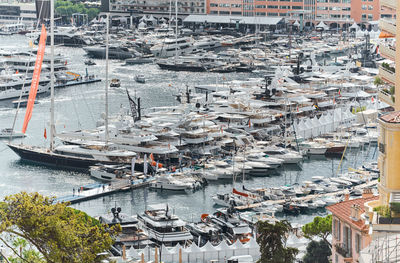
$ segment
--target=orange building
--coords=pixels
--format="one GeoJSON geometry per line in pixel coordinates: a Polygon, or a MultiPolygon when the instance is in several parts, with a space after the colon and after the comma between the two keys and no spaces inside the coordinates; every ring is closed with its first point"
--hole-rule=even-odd
{"type": "Polygon", "coordinates": [[[332,214],[332,263],[358,262],[360,251],[369,245],[372,239],[368,232],[369,226],[362,215],[365,211],[364,208],[364,204],[371,201],[378,200],[379,196],[373,196],[371,189],[365,189],[362,197],[357,199],[349,200],[347,195],[347,200],[327,207],[327,208],[332,214]]]}
{"type": "Polygon", "coordinates": [[[322,21],[328,24],[334,24],[332,28],[341,27],[345,24],[349,25],[355,22],[359,24],[378,20],[381,18],[394,18],[395,11],[389,8],[381,7],[380,1],[386,0],[265,0],[206,0],[206,14],[219,15],[263,16],[272,17],[286,17],[292,20],[298,19],[298,14],[304,12],[305,21],[311,21],[315,25],[322,21]]]}

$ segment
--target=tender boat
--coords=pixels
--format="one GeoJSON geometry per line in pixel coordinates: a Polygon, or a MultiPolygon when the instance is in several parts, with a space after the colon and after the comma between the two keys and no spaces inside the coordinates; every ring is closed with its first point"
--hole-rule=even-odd
{"type": "Polygon", "coordinates": [[[118,79],[112,79],[110,85],[110,87],[120,87],[121,85],[120,80],[118,79]]]}
{"type": "Polygon", "coordinates": [[[136,82],[141,83],[145,83],[146,81],[145,76],[141,74],[140,75],[136,75],[134,79],[135,79],[136,82]]]}
{"type": "Polygon", "coordinates": [[[19,131],[13,131],[12,128],[5,128],[0,131],[0,139],[2,139],[7,138],[5,139],[12,138],[22,138],[26,136],[25,134],[19,131]]]}

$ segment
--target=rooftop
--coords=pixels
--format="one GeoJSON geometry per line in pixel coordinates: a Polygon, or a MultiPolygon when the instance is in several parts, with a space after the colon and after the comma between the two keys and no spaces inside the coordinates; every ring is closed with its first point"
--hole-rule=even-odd
{"type": "Polygon", "coordinates": [[[369,227],[365,225],[365,220],[361,219],[357,221],[351,219],[351,212],[352,206],[356,204],[360,206],[360,214],[364,213],[365,212],[364,208],[364,204],[367,202],[380,199],[379,198],[379,196],[372,196],[374,197],[360,198],[345,201],[326,207],[335,216],[339,218],[343,221],[349,224],[355,228],[361,230],[366,229],[369,227]]]}
{"type": "Polygon", "coordinates": [[[284,23],[285,19],[284,18],[268,17],[255,17],[233,16],[229,16],[207,15],[189,15],[189,16],[185,18],[183,22],[187,22],[202,23],[206,22],[209,23],[234,24],[235,24],[237,20],[240,24],[250,24],[257,25],[255,24],[264,25],[276,25],[279,23],[284,23]]]}
{"type": "Polygon", "coordinates": [[[380,117],[381,120],[389,123],[400,123],[400,111],[395,111],[384,115],[380,117]]]}

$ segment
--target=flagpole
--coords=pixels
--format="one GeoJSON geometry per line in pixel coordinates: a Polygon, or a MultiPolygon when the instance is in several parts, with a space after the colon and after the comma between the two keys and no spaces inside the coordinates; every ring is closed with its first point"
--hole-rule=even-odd
{"type": "Polygon", "coordinates": [[[51,101],[50,114],[51,112],[50,121],[50,151],[53,151],[54,147],[54,135],[55,131],[54,118],[54,0],[50,0],[50,17],[51,37],[51,70],[50,74],[51,78],[50,77],[51,93],[51,101]]]}

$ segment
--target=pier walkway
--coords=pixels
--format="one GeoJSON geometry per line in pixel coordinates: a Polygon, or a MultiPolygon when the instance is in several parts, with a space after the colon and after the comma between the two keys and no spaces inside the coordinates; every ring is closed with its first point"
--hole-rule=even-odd
{"type": "Polygon", "coordinates": [[[127,179],[120,180],[106,184],[102,183],[98,183],[82,186],[80,188],[74,189],[72,195],[63,196],[55,199],[55,202],[62,202],[60,203],[69,202],[74,204],[89,200],[123,191],[127,191],[131,189],[134,189],[147,186],[155,179],[149,178],[151,179],[137,180],[131,181],[127,179]]]}
{"type": "MultiPolygon", "coordinates": [[[[287,202],[288,201],[308,201],[312,199],[318,199],[320,198],[332,196],[344,194],[348,193],[349,189],[346,189],[335,192],[328,193],[322,194],[316,194],[299,197],[291,198],[292,199],[271,200],[265,201],[263,202],[240,206],[236,206],[235,209],[240,210],[247,210],[261,206],[265,202],[272,205],[275,204],[283,204],[287,202]]],[[[374,186],[378,183],[378,180],[372,180],[372,181],[362,184],[354,186],[353,190],[354,189],[359,189],[368,188],[374,186]]]]}

